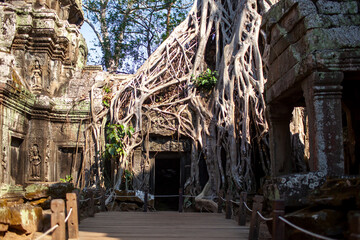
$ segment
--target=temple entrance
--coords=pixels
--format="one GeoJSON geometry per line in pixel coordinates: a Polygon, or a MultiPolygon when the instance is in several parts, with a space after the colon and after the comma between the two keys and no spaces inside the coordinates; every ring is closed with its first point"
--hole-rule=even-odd
{"type": "Polygon", "coordinates": [[[359,95],[360,87],[360,83],[359,72],[347,72],[344,76],[344,80],[342,84],[343,89],[342,98],[342,120],[343,130],[344,150],[345,170],[345,174],[356,175],[360,173],[360,110],[359,103],[360,99],[359,95]]]}
{"type": "Polygon", "coordinates": [[[178,210],[179,198],[177,197],[165,197],[171,195],[179,195],[180,179],[180,156],[178,153],[164,152],[155,156],[155,195],[159,197],[155,197],[155,209],[162,211],[174,211],[178,210]]]}
{"type": "Polygon", "coordinates": [[[66,179],[70,176],[76,181],[78,176],[76,175],[81,171],[81,167],[83,158],[83,151],[82,147],[60,147],[58,148],[57,171],[58,179],[66,179]]]}
{"type": "Polygon", "coordinates": [[[24,152],[23,145],[23,139],[18,138],[14,137],[11,137],[11,167],[10,165],[11,171],[10,169],[11,175],[11,183],[14,184],[24,184],[25,180],[24,178],[25,172],[24,173],[25,167],[24,163],[25,165],[23,150],[24,152]]]}

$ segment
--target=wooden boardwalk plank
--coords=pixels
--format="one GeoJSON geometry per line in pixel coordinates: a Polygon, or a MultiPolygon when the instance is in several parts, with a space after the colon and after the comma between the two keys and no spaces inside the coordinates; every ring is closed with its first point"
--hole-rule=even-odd
{"type": "Polygon", "coordinates": [[[202,240],[209,239],[233,239],[244,240],[248,238],[248,227],[238,226],[234,220],[226,220],[223,214],[207,213],[189,213],[167,212],[150,212],[146,213],[138,212],[103,212],[96,214],[95,218],[88,218],[82,221],[80,225],[80,240],[126,240],[159,239],[163,240],[188,239],[198,239],[202,240]]]}

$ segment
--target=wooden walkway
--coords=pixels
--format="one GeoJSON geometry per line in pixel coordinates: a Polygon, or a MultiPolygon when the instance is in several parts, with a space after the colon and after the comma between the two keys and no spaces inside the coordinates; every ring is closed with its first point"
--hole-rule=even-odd
{"type": "Polygon", "coordinates": [[[127,240],[158,239],[165,240],[186,239],[190,240],[221,239],[233,239],[244,240],[248,238],[248,227],[238,226],[235,220],[226,220],[223,214],[209,213],[189,213],[167,212],[149,212],[145,213],[139,212],[102,212],[96,214],[94,218],[88,218],[82,221],[80,225],[80,240],[127,240]]]}

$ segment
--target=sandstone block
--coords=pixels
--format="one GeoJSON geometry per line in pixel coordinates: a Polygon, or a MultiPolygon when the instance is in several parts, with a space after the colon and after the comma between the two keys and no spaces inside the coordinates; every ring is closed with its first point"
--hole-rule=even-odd
{"type": "Polygon", "coordinates": [[[31,200],[43,198],[47,198],[48,196],[48,187],[44,185],[38,184],[31,184],[25,188],[25,198],[29,200],[31,200]]]}
{"type": "Polygon", "coordinates": [[[48,194],[50,195],[52,199],[66,199],[66,193],[71,193],[74,189],[74,187],[72,183],[56,183],[49,186],[48,194]]]}
{"type": "Polygon", "coordinates": [[[8,207],[9,206],[0,208],[0,231],[5,231],[9,228],[16,229],[26,234],[34,233],[34,232],[42,230],[42,209],[39,207],[35,207],[29,204],[24,204],[8,207]]]}

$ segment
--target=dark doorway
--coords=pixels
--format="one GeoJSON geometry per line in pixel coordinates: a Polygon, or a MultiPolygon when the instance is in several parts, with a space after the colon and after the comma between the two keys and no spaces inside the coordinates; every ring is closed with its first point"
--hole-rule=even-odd
{"type": "Polygon", "coordinates": [[[344,148],[345,173],[351,175],[358,175],[360,172],[360,105],[359,107],[360,97],[359,93],[360,91],[360,81],[359,72],[348,72],[344,74],[344,80],[342,84],[343,88],[342,97],[342,116],[344,148]]]}
{"type": "Polygon", "coordinates": [[[64,179],[68,178],[67,177],[67,176],[71,176],[74,180],[77,180],[77,175],[76,175],[81,169],[83,157],[83,149],[79,146],[76,150],[76,147],[59,147],[58,152],[58,166],[57,164],[58,170],[58,174],[59,178],[64,179]],[[72,175],[75,174],[76,176],[72,175]]]}
{"type": "Polygon", "coordinates": [[[11,171],[11,177],[15,184],[24,184],[25,180],[25,176],[24,178],[25,172],[24,173],[25,166],[25,161],[23,151],[23,139],[18,138],[14,137],[11,137],[11,167],[10,165],[11,171]]]}
{"type": "Polygon", "coordinates": [[[159,197],[155,197],[155,209],[162,211],[174,211],[178,210],[178,197],[166,197],[166,195],[178,195],[179,191],[180,181],[180,158],[179,154],[175,153],[159,153],[155,158],[155,195],[159,197]]]}

